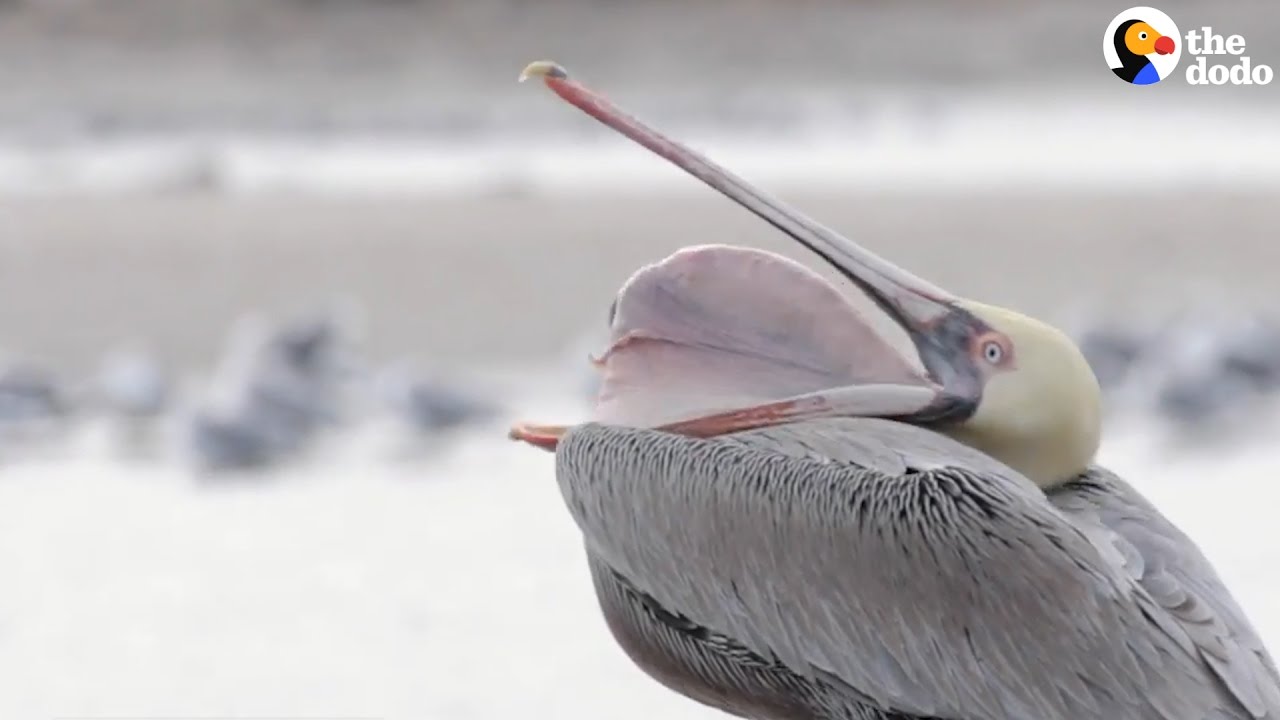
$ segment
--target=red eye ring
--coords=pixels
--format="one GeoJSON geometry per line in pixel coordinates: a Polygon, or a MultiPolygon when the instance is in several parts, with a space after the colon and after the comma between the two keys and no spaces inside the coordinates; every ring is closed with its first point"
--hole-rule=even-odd
{"type": "Polygon", "coordinates": [[[975,338],[974,351],[978,358],[990,366],[1003,368],[1008,366],[1011,362],[1013,353],[1010,341],[1000,333],[994,332],[988,332],[975,338]]]}

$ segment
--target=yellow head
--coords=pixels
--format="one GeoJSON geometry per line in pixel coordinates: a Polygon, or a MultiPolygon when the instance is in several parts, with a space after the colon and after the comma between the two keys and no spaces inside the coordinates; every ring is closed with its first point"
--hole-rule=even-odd
{"type": "Polygon", "coordinates": [[[1000,460],[1043,488],[1061,483],[1084,471],[1094,460],[1101,438],[1101,390],[1090,366],[1074,342],[1061,331],[1045,323],[1006,309],[963,300],[956,304],[981,320],[1006,341],[999,345],[999,361],[982,363],[985,382],[975,410],[967,420],[943,428],[945,433],[1000,460]]]}

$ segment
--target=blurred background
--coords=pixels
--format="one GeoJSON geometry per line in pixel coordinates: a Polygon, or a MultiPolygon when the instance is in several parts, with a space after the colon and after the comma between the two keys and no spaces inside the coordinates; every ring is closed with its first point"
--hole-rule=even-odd
{"type": "MultiPolygon", "coordinates": [[[[632,271],[684,245],[719,241],[765,248],[817,265],[747,213],[516,76],[529,60],[554,58],[624,106],[909,269],[963,295],[1020,309],[1065,327],[1080,340],[1107,392],[1108,426],[1101,461],[1126,475],[1204,548],[1272,648],[1280,647],[1280,550],[1270,513],[1280,472],[1280,288],[1280,86],[1189,87],[1180,76],[1143,88],[1117,81],[1101,57],[1104,29],[1126,2],[1002,2],[490,0],[5,0],[0,3],[0,598],[0,716],[16,718],[716,718],[654,684],[624,658],[598,616],[576,530],[561,504],[550,457],[504,440],[511,420],[575,421],[589,416],[595,380],[585,358],[602,347],[609,301],[632,271]]],[[[1244,34],[1252,62],[1280,66],[1280,6],[1267,0],[1178,2],[1159,5],[1182,27],[1244,34]]]]}

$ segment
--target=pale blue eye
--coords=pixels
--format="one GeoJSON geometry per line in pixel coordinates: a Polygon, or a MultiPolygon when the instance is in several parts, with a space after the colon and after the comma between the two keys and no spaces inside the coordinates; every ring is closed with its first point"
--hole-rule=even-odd
{"type": "Polygon", "coordinates": [[[984,357],[990,364],[998,364],[1001,360],[1003,356],[1003,351],[998,343],[992,341],[985,344],[983,348],[984,357]]]}

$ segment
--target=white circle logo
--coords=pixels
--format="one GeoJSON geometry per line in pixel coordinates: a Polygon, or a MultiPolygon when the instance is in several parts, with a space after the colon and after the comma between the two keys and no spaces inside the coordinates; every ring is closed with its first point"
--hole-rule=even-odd
{"type": "Polygon", "coordinates": [[[1150,85],[1166,78],[1176,69],[1183,50],[1181,34],[1172,19],[1162,11],[1149,7],[1134,7],[1120,13],[1109,24],[1103,39],[1103,54],[1108,66],[1120,78],[1134,85],[1150,85]]]}

